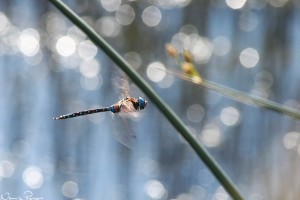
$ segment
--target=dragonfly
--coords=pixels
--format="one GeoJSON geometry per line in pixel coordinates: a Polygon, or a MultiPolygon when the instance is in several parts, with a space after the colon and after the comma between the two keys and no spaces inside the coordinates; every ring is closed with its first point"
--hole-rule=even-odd
{"type": "Polygon", "coordinates": [[[103,112],[107,112],[109,111],[113,113],[118,113],[122,112],[127,113],[136,112],[145,109],[147,105],[148,104],[146,100],[141,97],[136,98],[130,97],[125,97],[116,103],[108,107],[104,107],[100,108],[85,110],[68,114],[63,115],[56,117],[52,118],[55,120],[62,120],[70,118],[78,117],[80,116],[92,114],[103,112]]]}
{"type": "Polygon", "coordinates": [[[122,94],[119,101],[107,107],[103,107],[76,112],[59,116],[52,119],[55,120],[63,120],[76,117],[92,114],[104,112],[110,112],[114,114],[118,114],[119,116],[113,115],[117,121],[117,126],[114,126],[114,128],[118,127],[118,130],[113,131],[116,139],[122,144],[130,149],[131,149],[132,145],[132,138],[135,138],[135,135],[129,126],[127,118],[139,118],[139,111],[143,110],[147,107],[148,103],[144,98],[140,97],[136,98],[130,97],[128,93],[129,89],[129,85],[127,80],[123,79],[117,78],[118,81],[114,80],[115,85],[113,85],[120,90],[122,94]]]}

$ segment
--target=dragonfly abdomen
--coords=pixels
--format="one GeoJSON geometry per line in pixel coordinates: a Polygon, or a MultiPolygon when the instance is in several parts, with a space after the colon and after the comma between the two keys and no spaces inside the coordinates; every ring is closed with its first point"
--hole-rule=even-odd
{"type": "Polygon", "coordinates": [[[92,114],[100,112],[105,112],[109,111],[114,112],[111,109],[112,105],[111,107],[102,108],[94,109],[87,110],[74,113],[63,115],[62,115],[58,117],[52,118],[55,120],[60,120],[76,117],[84,115],[92,114]]]}

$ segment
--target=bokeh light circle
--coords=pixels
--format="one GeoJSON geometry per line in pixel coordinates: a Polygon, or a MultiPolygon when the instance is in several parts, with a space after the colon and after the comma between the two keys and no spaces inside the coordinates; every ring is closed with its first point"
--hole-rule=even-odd
{"type": "Polygon", "coordinates": [[[56,44],[56,47],[57,53],[61,55],[62,56],[66,57],[70,56],[75,52],[76,46],[74,39],[68,36],[64,36],[59,38],[56,44]]]}
{"type": "Polygon", "coordinates": [[[300,134],[299,132],[291,131],[293,132],[289,132],[284,135],[283,140],[283,144],[286,149],[291,149],[296,148],[299,142],[300,134]]]}
{"type": "Polygon", "coordinates": [[[122,5],[116,12],[116,21],[120,23],[122,25],[128,25],[132,23],[135,17],[135,12],[133,8],[129,5],[122,5]]]}
{"type": "Polygon", "coordinates": [[[101,76],[92,77],[88,77],[82,76],[80,80],[81,85],[84,89],[89,90],[96,90],[100,88],[103,82],[102,78],[101,77],[101,76]]]}
{"type": "Polygon", "coordinates": [[[213,124],[209,124],[204,127],[204,128],[201,135],[201,141],[208,147],[217,147],[221,142],[222,137],[220,128],[217,125],[213,124]]]}
{"type": "Polygon", "coordinates": [[[29,188],[36,189],[41,187],[43,183],[43,175],[41,169],[35,166],[31,166],[27,168],[26,168],[23,173],[23,180],[29,188]]]}
{"type": "Polygon", "coordinates": [[[196,123],[200,122],[203,118],[205,114],[205,110],[204,109],[201,105],[197,104],[192,104],[194,105],[189,106],[187,110],[187,118],[191,121],[195,123],[196,123]]]}
{"type": "Polygon", "coordinates": [[[160,22],[162,18],[162,16],[161,12],[158,7],[152,6],[148,6],[150,7],[145,8],[142,14],[142,19],[145,24],[150,27],[152,27],[157,26],[160,22]]]}
{"type": "Polygon", "coordinates": [[[160,62],[154,62],[152,63],[147,67],[147,71],[146,72],[149,79],[154,82],[158,82],[163,80],[163,79],[166,75],[165,69],[166,69],[164,65],[160,62]]]}
{"type": "Polygon", "coordinates": [[[196,62],[200,64],[205,63],[207,63],[211,57],[213,50],[212,44],[210,42],[207,38],[203,37],[199,37],[193,41],[190,46],[190,50],[194,57],[195,61],[196,62]]]}
{"type": "Polygon", "coordinates": [[[163,184],[160,181],[156,180],[149,180],[145,185],[145,190],[147,195],[151,197],[153,199],[160,199],[165,195],[166,191],[163,184]]]}
{"type": "Polygon", "coordinates": [[[79,190],[78,184],[76,182],[72,181],[67,181],[63,184],[62,188],[62,192],[65,197],[70,198],[74,198],[77,194],[79,190]]]}
{"type": "Polygon", "coordinates": [[[102,36],[107,37],[115,37],[119,34],[121,29],[121,25],[116,21],[115,17],[110,16],[106,16],[101,18],[95,23],[95,28],[102,36]]]}
{"type": "Polygon", "coordinates": [[[5,160],[4,160],[0,162],[0,178],[8,178],[12,176],[14,174],[15,168],[14,164],[12,162],[5,160]]]}
{"type": "Polygon", "coordinates": [[[175,80],[175,77],[170,75],[166,75],[159,83],[158,81],[158,86],[162,88],[168,88],[172,86],[175,80]]]}
{"type": "Polygon", "coordinates": [[[95,77],[99,74],[100,70],[100,63],[95,59],[91,59],[93,60],[85,60],[81,62],[80,67],[79,69],[82,75],[89,78],[95,77]]]}
{"type": "Polygon", "coordinates": [[[218,36],[220,37],[216,37],[213,41],[213,51],[215,55],[219,56],[223,56],[227,55],[230,52],[231,48],[231,43],[229,39],[227,37],[223,36],[218,36]]]}
{"type": "Polygon", "coordinates": [[[274,81],[273,78],[272,74],[266,71],[262,71],[258,73],[255,76],[255,87],[259,88],[263,90],[269,90],[273,84],[274,81]]]}
{"type": "Polygon", "coordinates": [[[244,67],[248,68],[252,68],[256,66],[259,60],[259,55],[257,51],[253,48],[247,48],[243,50],[240,54],[239,58],[240,62],[244,67]]]}
{"type": "Polygon", "coordinates": [[[142,63],[142,59],[139,53],[135,52],[129,52],[124,55],[124,59],[135,69],[139,69],[142,63]]]}
{"type": "Polygon", "coordinates": [[[96,56],[97,52],[97,48],[90,40],[87,40],[83,41],[79,44],[78,51],[79,56],[83,59],[88,60],[92,59],[96,56]]]}
{"type": "Polygon", "coordinates": [[[111,12],[115,11],[119,8],[121,4],[121,0],[100,0],[103,8],[107,11],[111,12]]]}
{"type": "Polygon", "coordinates": [[[18,46],[21,52],[26,56],[33,56],[37,54],[40,49],[40,45],[39,43],[40,37],[38,32],[34,29],[30,29],[32,28],[28,29],[25,29],[25,30],[21,32],[18,42],[18,46]]]}
{"type": "Polygon", "coordinates": [[[240,114],[238,110],[236,108],[232,107],[227,107],[223,109],[222,110],[220,116],[221,121],[224,125],[228,126],[232,126],[237,125],[240,120],[240,114]]]}
{"type": "Polygon", "coordinates": [[[233,9],[240,9],[245,5],[246,1],[247,0],[226,0],[226,2],[227,6],[233,9]]]}

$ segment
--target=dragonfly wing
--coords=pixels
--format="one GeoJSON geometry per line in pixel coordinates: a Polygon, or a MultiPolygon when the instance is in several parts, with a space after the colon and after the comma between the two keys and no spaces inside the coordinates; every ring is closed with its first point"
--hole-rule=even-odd
{"type": "Polygon", "coordinates": [[[119,114],[114,114],[113,118],[115,119],[113,120],[116,125],[114,127],[113,133],[117,141],[119,142],[130,149],[132,148],[132,146],[133,142],[136,137],[128,120],[120,115],[119,114]]]}
{"type": "Polygon", "coordinates": [[[128,94],[129,92],[129,84],[125,76],[126,75],[122,75],[114,77],[112,81],[113,81],[113,85],[116,92],[119,93],[119,98],[122,99],[126,98],[130,95],[128,94]]]}
{"type": "Polygon", "coordinates": [[[122,79],[121,77],[121,88],[123,95],[122,93],[123,97],[124,98],[130,97],[129,96],[129,84],[127,80],[123,77],[122,79]]]}

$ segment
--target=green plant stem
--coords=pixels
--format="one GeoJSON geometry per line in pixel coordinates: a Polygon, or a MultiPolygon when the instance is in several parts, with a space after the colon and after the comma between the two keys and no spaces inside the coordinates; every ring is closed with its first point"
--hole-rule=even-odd
{"type": "Polygon", "coordinates": [[[85,33],[86,33],[90,40],[100,48],[128,75],[132,80],[149,98],[160,110],[170,122],[190,145],[194,149],[197,154],[207,166],[210,170],[233,199],[239,200],[243,198],[239,192],[236,187],[229,178],[222,170],[221,168],[216,162],[209,154],[195,139],[187,128],[171,109],[155,92],[129,65],[106,41],[102,38],[86,23],[75,13],[69,8],[60,0],[48,0],[55,6],[67,17],[85,33]]]}
{"type": "Polygon", "coordinates": [[[195,84],[207,89],[214,91],[227,97],[242,103],[255,106],[280,113],[280,114],[284,114],[293,118],[300,120],[300,115],[299,111],[287,106],[285,106],[275,102],[259,97],[251,95],[248,94],[235,89],[224,86],[204,79],[198,75],[192,75],[184,74],[183,72],[175,70],[167,69],[155,68],[155,69],[163,71],[171,75],[195,84]]]}

